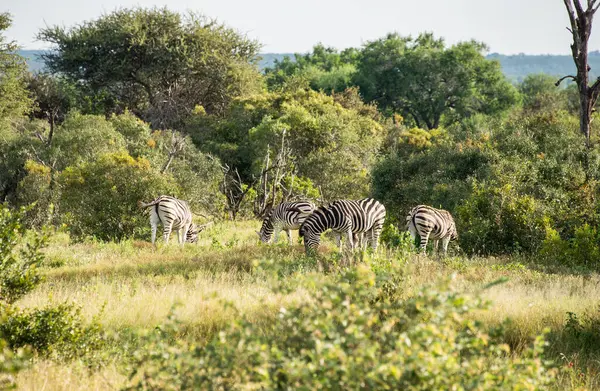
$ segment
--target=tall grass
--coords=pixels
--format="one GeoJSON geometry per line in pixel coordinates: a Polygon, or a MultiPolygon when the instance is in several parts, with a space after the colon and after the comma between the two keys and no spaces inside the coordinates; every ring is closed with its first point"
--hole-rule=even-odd
{"type": "MultiPolygon", "coordinates": [[[[106,329],[115,335],[116,341],[131,330],[150,330],[163,323],[172,309],[185,327],[179,338],[191,338],[201,343],[241,315],[258,322],[274,318],[279,308],[308,299],[311,291],[300,288],[285,295],[272,293],[272,277],[260,271],[263,264],[270,264],[277,270],[280,281],[292,281],[296,275],[316,271],[315,266],[304,258],[302,245],[288,246],[284,243],[274,246],[259,245],[255,232],[258,222],[218,224],[203,234],[200,244],[180,248],[175,244],[155,249],[144,241],[127,241],[120,243],[72,243],[64,236],[56,236],[47,251],[47,261],[43,271],[47,280],[17,304],[27,308],[68,301],[82,306],[82,313],[90,319],[97,315],[106,329]]],[[[533,337],[549,328],[547,356],[563,368],[557,380],[556,389],[575,389],[581,386],[600,390],[600,346],[583,347],[594,342],[595,327],[600,324],[597,299],[600,295],[600,276],[592,274],[585,275],[550,273],[532,261],[514,258],[448,258],[443,260],[414,255],[406,257],[385,248],[379,256],[364,258],[375,267],[378,262],[404,263],[404,272],[401,287],[403,297],[409,297],[420,288],[453,275],[453,289],[481,294],[492,302],[491,310],[475,314],[478,320],[492,324],[507,323],[505,338],[516,354],[531,343],[533,337]],[[508,281],[488,289],[481,288],[501,277],[508,281]],[[568,312],[577,314],[578,325],[568,319],[568,312]]],[[[127,361],[116,356],[103,370],[85,370],[82,362],[58,363],[42,359],[18,376],[21,389],[69,390],[106,389],[119,388],[125,380],[127,361]]],[[[325,244],[326,258],[334,246],[325,244]]]]}

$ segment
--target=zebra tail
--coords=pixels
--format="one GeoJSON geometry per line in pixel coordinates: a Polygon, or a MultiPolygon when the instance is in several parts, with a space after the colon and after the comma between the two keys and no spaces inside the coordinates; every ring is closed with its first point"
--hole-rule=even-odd
{"type": "Polygon", "coordinates": [[[153,206],[159,203],[161,201],[158,199],[156,200],[154,200],[148,203],[144,203],[143,201],[139,200],[138,203],[138,207],[142,208],[140,209],[145,209],[151,206],[153,206]]]}

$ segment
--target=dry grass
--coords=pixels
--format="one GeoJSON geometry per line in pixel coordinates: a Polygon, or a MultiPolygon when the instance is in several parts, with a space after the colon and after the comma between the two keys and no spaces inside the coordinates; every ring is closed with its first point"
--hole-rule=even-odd
{"type": "MultiPolygon", "coordinates": [[[[303,291],[281,296],[272,292],[269,280],[254,272],[257,261],[272,259],[277,263],[292,262],[302,256],[302,246],[258,246],[254,230],[259,225],[255,221],[234,224],[218,224],[203,234],[200,245],[180,248],[175,244],[154,249],[147,242],[99,243],[70,244],[65,236],[57,236],[48,250],[47,280],[17,304],[27,307],[70,301],[81,304],[83,314],[90,319],[101,311],[100,321],[107,329],[117,332],[123,329],[150,329],[163,322],[175,304],[177,317],[186,325],[186,333],[198,340],[204,340],[242,314],[257,321],[272,318],[279,307],[306,299],[308,293],[303,291]],[[234,306],[223,306],[224,300],[234,306]]],[[[454,276],[452,286],[456,289],[480,293],[493,303],[490,310],[475,315],[478,319],[491,324],[500,324],[507,318],[511,319],[507,333],[508,342],[518,351],[546,328],[552,329],[550,352],[556,360],[563,352],[567,360],[575,361],[577,369],[587,369],[586,374],[575,379],[562,373],[557,389],[599,385],[595,371],[600,365],[591,358],[579,358],[577,346],[562,342],[566,313],[590,314],[597,312],[600,289],[600,278],[597,274],[585,276],[542,272],[510,259],[476,259],[452,258],[441,261],[412,255],[407,261],[403,292],[406,297],[426,285],[454,276]],[[484,286],[502,277],[508,278],[507,282],[482,291],[484,286]]],[[[125,378],[114,363],[100,371],[88,371],[78,362],[62,365],[47,361],[39,361],[30,369],[19,375],[18,382],[23,390],[70,390],[115,389],[122,385],[125,378]]],[[[391,257],[398,257],[393,253],[387,253],[391,257]]]]}

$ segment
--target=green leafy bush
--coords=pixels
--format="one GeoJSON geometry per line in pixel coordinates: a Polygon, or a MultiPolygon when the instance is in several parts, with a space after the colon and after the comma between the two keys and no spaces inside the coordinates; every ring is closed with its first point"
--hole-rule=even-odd
{"type": "Polygon", "coordinates": [[[142,158],[135,159],[123,152],[101,156],[98,160],[75,167],[69,167],[62,172],[59,178],[62,187],[61,206],[64,221],[68,226],[70,232],[76,237],[94,236],[103,240],[122,239],[148,229],[148,217],[142,214],[137,205],[140,200],[150,201],[160,194],[177,194],[177,189],[172,178],[161,174],[152,168],[147,160],[142,158]]]}
{"type": "Polygon", "coordinates": [[[473,194],[457,210],[457,217],[460,244],[462,249],[471,254],[497,254],[519,252],[533,254],[540,250],[548,229],[550,229],[550,221],[543,208],[533,197],[519,194],[509,185],[497,187],[475,184],[473,194]]]}
{"type": "Polygon", "coordinates": [[[2,320],[0,324],[0,337],[6,340],[12,350],[29,346],[36,352],[42,354],[53,354],[61,358],[71,358],[80,357],[89,352],[97,350],[104,345],[104,338],[100,324],[95,318],[90,324],[86,324],[78,308],[71,304],[59,304],[61,305],[24,310],[9,306],[2,307],[2,320]]]}
{"type": "Polygon", "coordinates": [[[25,228],[22,222],[26,209],[14,212],[0,204],[0,300],[10,303],[15,301],[32,290],[43,279],[37,268],[43,263],[44,256],[41,250],[47,240],[47,235],[33,232],[29,240],[24,239],[25,228]]]}
{"type": "Polygon", "coordinates": [[[572,267],[582,267],[591,270],[597,270],[600,265],[600,234],[597,228],[585,224],[575,229],[574,237],[567,240],[562,239],[556,230],[548,230],[540,252],[540,257],[546,261],[555,262],[572,267]]]}
{"type": "Polygon", "coordinates": [[[205,346],[169,341],[169,333],[157,332],[151,339],[146,350],[139,352],[136,369],[132,374],[129,390],[142,389],[239,389],[320,389],[343,390],[407,389],[418,390],[445,389],[544,389],[551,380],[551,371],[547,371],[541,358],[543,338],[539,336],[533,347],[517,358],[511,355],[510,348],[497,340],[498,331],[493,333],[481,324],[470,319],[469,313],[487,308],[481,300],[444,289],[425,288],[412,298],[400,301],[394,291],[365,266],[348,270],[337,278],[323,282],[314,282],[314,297],[295,306],[280,309],[275,321],[267,326],[243,320],[222,331],[205,346]]]}

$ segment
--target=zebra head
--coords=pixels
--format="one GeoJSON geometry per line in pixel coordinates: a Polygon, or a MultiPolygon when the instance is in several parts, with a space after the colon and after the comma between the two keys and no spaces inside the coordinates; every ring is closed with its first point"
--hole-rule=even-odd
{"type": "Polygon", "coordinates": [[[312,226],[305,224],[301,224],[299,231],[299,237],[304,239],[305,250],[307,255],[315,255],[320,242],[320,233],[315,232],[311,227],[312,226]]]}
{"type": "Polygon", "coordinates": [[[272,237],[274,230],[273,224],[271,222],[270,215],[263,220],[263,223],[260,230],[261,231],[256,231],[257,234],[262,243],[269,243],[272,238],[272,237]]]}
{"type": "Polygon", "coordinates": [[[198,228],[196,224],[192,223],[189,228],[186,237],[186,241],[190,243],[197,243],[198,239],[198,232],[199,232],[198,228]]]}

